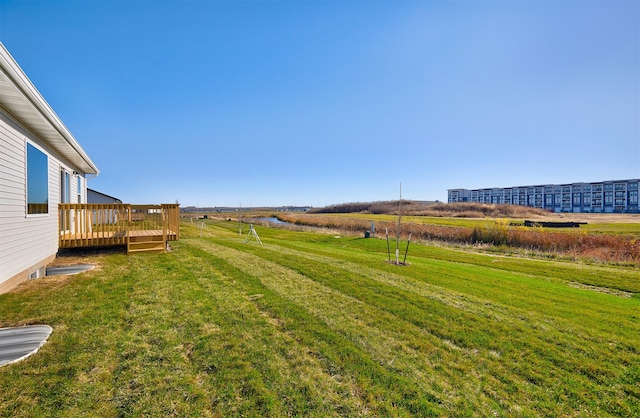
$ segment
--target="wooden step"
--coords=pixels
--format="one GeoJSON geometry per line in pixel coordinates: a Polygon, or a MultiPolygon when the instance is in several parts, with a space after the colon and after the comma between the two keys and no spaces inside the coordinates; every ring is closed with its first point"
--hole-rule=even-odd
{"type": "Polygon", "coordinates": [[[163,241],[137,241],[135,242],[130,242],[127,249],[127,253],[152,252],[164,252],[166,249],[166,243],[163,241]]]}
{"type": "Polygon", "coordinates": [[[150,235],[148,236],[130,236],[129,238],[129,242],[131,243],[146,242],[164,242],[163,237],[162,235],[150,235]]]}

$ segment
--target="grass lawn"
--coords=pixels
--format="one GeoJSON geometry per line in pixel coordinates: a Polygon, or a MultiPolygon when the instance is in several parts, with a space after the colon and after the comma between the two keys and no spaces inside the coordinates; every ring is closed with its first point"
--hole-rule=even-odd
{"type": "Polygon", "coordinates": [[[0,416],[429,416],[640,416],[640,269],[584,264],[470,253],[454,248],[412,245],[405,267],[389,265],[385,240],[335,236],[256,227],[264,246],[244,240],[234,222],[209,221],[203,234],[192,224],[182,224],[182,240],[172,244],[173,252],[155,255],[102,254],[88,257],[100,267],[75,276],[54,277],[32,281],[0,297],[0,327],[44,322],[55,330],[40,352],[24,361],[0,368],[0,416]]]}
{"type": "MultiPolygon", "coordinates": [[[[596,214],[551,214],[544,220],[555,222],[571,221],[587,223],[577,228],[541,228],[539,229],[553,232],[582,233],[598,233],[632,235],[640,235],[640,219],[635,215],[629,215],[617,214],[621,221],[615,222],[616,215],[596,214]]],[[[525,219],[517,218],[476,218],[424,216],[406,215],[402,217],[402,222],[406,224],[431,225],[473,228],[480,228],[493,225],[498,221],[514,222],[521,225],[525,219]]],[[[358,219],[377,222],[397,222],[397,214],[340,213],[336,214],[324,214],[307,214],[303,216],[314,217],[312,216],[329,217],[340,219],[358,219]]]]}

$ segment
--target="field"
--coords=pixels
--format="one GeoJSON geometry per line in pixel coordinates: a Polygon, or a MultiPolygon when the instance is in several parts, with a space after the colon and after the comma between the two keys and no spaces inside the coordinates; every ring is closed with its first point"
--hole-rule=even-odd
{"type": "Polygon", "coordinates": [[[566,222],[570,221],[584,223],[579,230],[594,233],[633,234],[640,235],[640,214],[604,213],[554,213],[538,208],[516,205],[473,203],[426,203],[407,200],[400,201],[394,201],[363,203],[349,203],[321,208],[315,208],[308,212],[317,215],[328,215],[338,219],[359,219],[381,221],[392,221],[397,219],[398,211],[401,211],[406,222],[417,224],[472,228],[485,226],[489,222],[497,220],[505,220],[509,222],[521,222],[525,219],[537,221],[566,222]]]}
{"type": "Polygon", "coordinates": [[[505,416],[640,416],[640,269],[630,266],[559,261],[476,253],[468,249],[437,245],[412,245],[404,267],[388,264],[386,240],[329,234],[302,232],[255,226],[264,246],[247,238],[248,226],[226,221],[206,220],[206,229],[198,223],[182,223],[182,240],[172,243],[173,251],[164,254],[129,256],[116,252],[59,258],[58,263],[94,262],[99,268],[74,276],[52,277],[28,282],[11,293],[0,295],[0,326],[45,323],[55,328],[51,338],[38,354],[22,362],[0,368],[0,416],[505,416]]]}
{"type": "MultiPolygon", "coordinates": [[[[401,235],[406,238],[412,233],[414,240],[472,245],[488,245],[490,249],[502,252],[517,252],[545,257],[587,260],[594,262],[614,262],[640,266],[640,217],[636,214],[617,215],[559,214],[546,213],[542,215],[533,213],[524,218],[465,218],[445,216],[406,215],[402,217],[401,235]],[[579,228],[524,227],[525,219],[556,222],[577,222],[581,224],[579,228]]],[[[354,213],[290,213],[276,215],[283,221],[293,224],[329,228],[361,234],[370,229],[373,222],[379,236],[388,232],[392,236],[396,236],[398,215],[388,214],[354,213]]],[[[537,212],[543,212],[538,209],[533,210],[537,212]]]]}
{"type": "MultiPolygon", "coordinates": [[[[406,224],[446,226],[471,228],[480,227],[495,223],[496,220],[504,220],[508,222],[522,223],[525,218],[535,221],[566,222],[576,222],[585,223],[578,228],[560,228],[564,232],[582,233],[586,232],[598,234],[610,233],[619,234],[640,235],[640,214],[619,214],[613,215],[597,214],[559,214],[551,213],[543,216],[538,215],[521,217],[488,217],[470,218],[446,216],[429,216],[407,215],[402,216],[402,222],[406,224]]],[[[298,219],[305,219],[326,218],[338,220],[350,219],[354,220],[395,223],[397,222],[397,214],[378,214],[358,213],[336,214],[314,214],[310,215],[297,213],[278,215],[285,219],[289,218],[294,222],[298,219]]],[[[271,216],[266,211],[263,216],[271,216]]],[[[365,227],[369,223],[363,223],[365,227]]]]}

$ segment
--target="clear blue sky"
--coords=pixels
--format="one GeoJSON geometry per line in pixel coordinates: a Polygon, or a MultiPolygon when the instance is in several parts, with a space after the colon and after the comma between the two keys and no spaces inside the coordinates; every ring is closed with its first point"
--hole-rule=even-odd
{"type": "Polygon", "coordinates": [[[446,201],[448,188],[471,188],[640,178],[640,1],[626,1],[134,1],[0,1],[0,39],[101,170],[89,187],[134,203],[176,202],[201,206],[324,205],[346,202],[396,199],[402,182],[403,198],[446,201]]]}

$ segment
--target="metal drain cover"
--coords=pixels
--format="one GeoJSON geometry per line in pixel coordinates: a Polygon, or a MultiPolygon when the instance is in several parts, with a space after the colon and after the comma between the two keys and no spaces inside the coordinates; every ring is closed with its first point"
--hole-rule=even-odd
{"type": "Polygon", "coordinates": [[[0,328],[0,366],[12,363],[17,362],[37,352],[47,339],[52,332],[52,328],[47,325],[32,325],[30,326],[7,328],[0,328]]]}
{"type": "Polygon", "coordinates": [[[94,265],[86,264],[78,264],[80,265],[75,265],[55,267],[47,267],[46,272],[46,276],[65,275],[71,274],[75,274],[89,270],[94,268],[94,265]]]}

